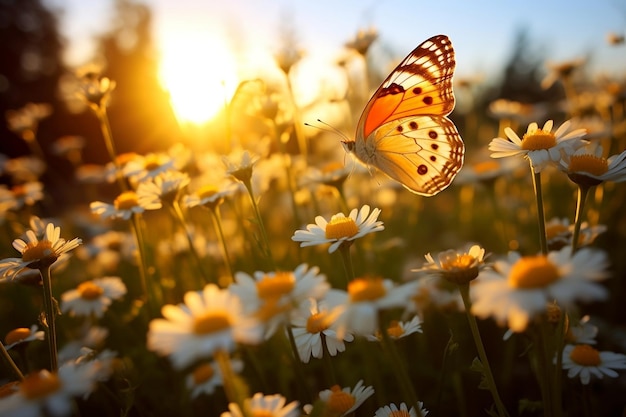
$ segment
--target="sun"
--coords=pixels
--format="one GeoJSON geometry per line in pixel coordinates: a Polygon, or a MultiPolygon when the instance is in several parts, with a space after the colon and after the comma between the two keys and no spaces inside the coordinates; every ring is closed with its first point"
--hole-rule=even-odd
{"type": "Polygon", "coordinates": [[[238,81],[236,60],[234,54],[228,49],[226,41],[220,35],[196,28],[188,30],[179,27],[176,31],[168,33],[163,39],[160,46],[160,66],[159,75],[161,83],[168,92],[173,109],[178,119],[182,122],[187,122],[197,124],[204,124],[214,117],[231,97],[236,88],[238,81]]]}

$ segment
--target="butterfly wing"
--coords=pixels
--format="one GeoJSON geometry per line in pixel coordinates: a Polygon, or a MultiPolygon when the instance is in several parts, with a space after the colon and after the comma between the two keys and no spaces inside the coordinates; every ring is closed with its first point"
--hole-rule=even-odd
{"type": "Polygon", "coordinates": [[[450,40],[444,35],[438,35],[423,42],[404,59],[385,80],[369,101],[359,121],[355,142],[352,147],[360,160],[378,168],[413,192],[423,195],[434,195],[448,186],[463,164],[464,145],[453,123],[445,117],[453,110],[455,102],[452,86],[452,78],[455,66],[454,52],[450,40]]]}

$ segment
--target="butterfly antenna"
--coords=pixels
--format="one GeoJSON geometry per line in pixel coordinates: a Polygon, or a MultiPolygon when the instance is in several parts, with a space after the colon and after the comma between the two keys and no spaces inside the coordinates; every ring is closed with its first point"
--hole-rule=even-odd
{"type": "Polygon", "coordinates": [[[342,141],[348,141],[350,140],[346,134],[333,126],[325,122],[320,119],[316,119],[317,122],[322,125],[322,126],[310,124],[310,123],[305,122],[304,125],[310,127],[314,128],[319,129],[326,132],[333,133],[339,136],[344,140],[342,141]]]}

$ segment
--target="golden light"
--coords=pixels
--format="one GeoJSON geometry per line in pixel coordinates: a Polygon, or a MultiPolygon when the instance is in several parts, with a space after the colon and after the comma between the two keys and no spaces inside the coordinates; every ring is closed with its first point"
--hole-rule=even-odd
{"type": "Polygon", "coordinates": [[[238,82],[236,60],[233,54],[228,48],[225,40],[219,35],[208,30],[177,28],[175,32],[171,32],[164,36],[161,46],[160,79],[163,86],[169,93],[174,112],[180,121],[201,124],[205,123],[215,116],[230,98],[235,90],[238,82]]]}

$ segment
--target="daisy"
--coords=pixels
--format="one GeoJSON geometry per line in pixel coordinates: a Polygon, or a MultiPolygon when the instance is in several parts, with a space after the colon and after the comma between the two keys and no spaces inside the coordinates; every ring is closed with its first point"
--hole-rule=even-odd
{"type": "Polygon", "coordinates": [[[4,185],[0,186],[0,202],[4,203],[6,202],[12,210],[19,210],[26,206],[33,206],[38,201],[43,200],[44,196],[42,183],[38,181],[30,181],[22,184],[12,186],[10,189],[4,185]]]}
{"type": "Polygon", "coordinates": [[[14,393],[0,399],[0,414],[16,416],[52,416],[56,417],[69,416],[73,413],[75,405],[74,398],[90,394],[93,390],[98,379],[101,375],[102,365],[99,361],[91,361],[79,364],[70,362],[63,365],[54,373],[47,370],[42,370],[26,375],[25,379],[19,383],[18,388],[14,393]]]}
{"type": "Polygon", "coordinates": [[[319,399],[324,402],[327,410],[330,415],[341,417],[348,415],[357,409],[367,399],[374,394],[374,388],[371,386],[364,387],[363,380],[359,380],[352,390],[350,387],[341,388],[337,385],[335,385],[329,389],[324,390],[319,393],[319,399]]]}
{"type": "Polygon", "coordinates": [[[367,336],[375,333],[379,326],[379,311],[387,309],[405,306],[411,295],[415,292],[417,285],[415,281],[400,285],[396,285],[392,280],[378,277],[361,277],[353,280],[348,283],[347,293],[344,297],[344,309],[338,319],[338,336],[343,338],[344,332],[350,332],[358,335],[367,336]]]}
{"type": "Polygon", "coordinates": [[[173,204],[178,198],[179,193],[189,184],[190,179],[187,174],[176,171],[168,171],[155,177],[148,181],[141,182],[137,189],[137,197],[140,204],[150,204],[155,201],[159,201],[163,203],[173,204]]]}
{"type": "Polygon", "coordinates": [[[195,191],[190,194],[184,196],[182,202],[185,207],[190,208],[200,206],[211,208],[215,207],[222,203],[226,197],[233,195],[237,191],[238,185],[230,181],[223,181],[219,184],[206,184],[195,189],[195,191]]]}
{"type": "Polygon", "coordinates": [[[532,167],[535,173],[538,173],[550,163],[558,164],[561,158],[562,151],[566,150],[571,151],[579,148],[585,144],[581,139],[586,133],[586,129],[578,129],[570,131],[571,121],[564,122],[554,133],[552,132],[553,124],[553,120],[548,120],[541,129],[538,127],[537,123],[533,122],[528,126],[527,131],[521,139],[511,128],[505,128],[505,132],[508,139],[498,138],[493,139],[489,145],[492,158],[500,158],[512,156],[523,156],[530,161],[532,167]]]}
{"type": "Polygon", "coordinates": [[[151,153],[144,156],[139,154],[133,154],[133,158],[129,159],[124,165],[122,171],[124,176],[131,179],[136,182],[141,183],[147,180],[155,178],[164,173],[174,169],[174,165],[175,161],[173,157],[166,153],[151,153]]]}
{"type": "Polygon", "coordinates": [[[343,291],[331,289],[322,300],[309,299],[304,301],[299,308],[293,311],[290,320],[293,334],[300,359],[303,363],[308,363],[311,357],[322,358],[324,353],[322,337],[325,341],[329,356],[335,356],[340,352],[345,351],[345,342],[350,342],[354,340],[354,336],[346,332],[342,337],[338,336],[336,319],[341,312],[345,295],[343,291]]]}
{"type": "Polygon", "coordinates": [[[279,325],[286,319],[286,314],[295,307],[308,298],[319,299],[323,297],[330,288],[325,275],[321,274],[318,267],[309,267],[305,262],[292,271],[264,272],[256,271],[252,277],[242,272],[235,273],[235,283],[229,286],[229,291],[240,298],[245,310],[250,314],[254,314],[267,321],[266,337],[271,336],[279,325]]]}
{"type": "Polygon", "coordinates": [[[548,255],[522,256],[514,252],[510,253],[508,259],[496,262],[493,270],[486,270],[481,273],[480,279],[473,283],[472,288],[473,303],[471,312],[482,319],[492,315],[500,324],[508,323],[508,327],[515,332],[521,332],[525,330],[531,318],[546,311],[547,305],[554,301],[560,306],[566,308],[578,300],[587,302],[605,299],[608,295],[607,289],[596,282],[607,278],[608,259],[605,252],[583,247],[572,255],[571,247],[567,246],[558,251],[549,252],[548,255]]]}
{"type": "MultiPolygon", "coordinates": [[[[391,339],[399,339],[405,337],[409,335],[417,332],[422,333],[421,325],[421,321],[420,317],[416,315],[409,321],[405,322],[394,320],[391,321],[387,329],[387,333],[391,339]]],[[[367,340],[372,341],[381,341],[381,335],[378,330],[375,334],[366,336],[367,340]]]]}
{"type": "Polygon", "coordinates": [[[83,282],[75,289],[69,290],[62,294],[61,299],[61,312],[68,313],[72,316],[94,316],[98,318],[102,317],[113,301],[120,299],[126,294],[127,290],[125,285],[119,277],[105,277],[83,282]]]}
{"type": "Polygon", "coordinates": [[[262,340],[262,328],[257,320],[243,312],[243,306],[239,298],[227,290],[222,290],[213,284],[208,284],[201,292],[187,292],[184,297],[185,304],[180,306],[166,305],[162,308],[163,319],[155,319],[150,322],[147,342],[148,348],[160,354],[169,356],[175,368],[181,369],[198,359],[210,356],[217,350],[232,351],[237,343],[256,344],[262,340]]]}
{"type": "Polygon", "coordinates": [[[595,339],[597,336],[598,331],[598,327],[590,323],[590,315],[585,315],[580,319],[578,323],[574,325],[570,325],[567,330],[565,337],[566,341],[573,344],[585,344],[592,345],[597,343],[595,339]]]}
{"type": "Polygon", "coordinates": [[[247,150],[241,152],[237,151],[227,157],[223,157],[222,161],[226,168],[227,174],[231,175],[244,184],[250,183],[252,177],[253,167],[258,161],[260,158],[251,156],[247,150]]]}
{"type": "Polygon", "coordinates": [[[564,370],[568,370],[568,378],[574,378],[579,376],[581,383],[585,385],[589,384],[592,375],[600,379],[604,376],[615,378],[619,374],[614,370],[621,370],[626,369],[626,355],[607,351],[599,351],[587,344],[581,344],[575,345],[569,344],[564,347],[563,353],[562,366],[564,370]]]}
{"type": "Polygon", "coordinates": [[[88,69],[78,71],[77,73],[79,82],[78,82],[76,95],[82,100],[89,104],[92,109],[96,110],[104,109],[108,104],[110,97],[116,86],[116,82],[106,77],[104,77],[92,68],[86,68],[88,69]]]}
{"type": "Polygon", "coordinates": [[[136,192],[132,191],[127,191],[122,193],[114,200],[113,205],[99,201],[90,203],[90,208],[93,213],[99,215],[102,219],[110,218],[115,219],[120,218],[124,220],[129,220],[133,214],[140,214],[147,210],[153,210],[160,209],[162,205],[157,196],[144,194],[141,200],[136,192]]]}
{"type": "MultiPolygon", "coordinates": [[[[51,223],[46,223],[44,235],[39,237],[35,230],[27,230],[25,240],[17,238],[13,242],[13,247],[23,256],[20,258],[8,258],[0,260],[0,276],[7,277],[13,279],[25,268],[38,269],[51,266],[62,255],[78,247],[82,242],[80,238],[75,238],[68,241],[60,237],[60,227],[56,227],[51,223]]],[[[36,224],[31,220],[31,228],[36,224]]]]}
{"type": "MultiPolygon", "coordinates": [[[[191,392],[190,394],[191,398],[195,398],[203,394],[209,395],[214,393],[216,387],[223,385],[223,379],[219,365],[214,361],[202,363],[195,367],[185,379],[186,386],[191,392]]],[[[232,359],[230,365],[234,373],[239,373],[243,370],[244,364],[241,360],[236,359],[232,359]]]]}
{"type": "Polygon", "coordinates": [[[30,329],[28,328],[17,328],[10,331],[5,337],[5,348],[8,350],[15,346],[23,343],[32,341],[37,340],[44,340],[44,331],[38,331],[38,325],[32,325],[30,329]]]}
{"type": "Polygon", "coordinates": [[[370,206],[365,205],[359,210],[353,209],[347,218],[343,213],[334,214],[329,221],[320,216],[315,217],[315,224],[310,224],[306,226],[306,230],[297,230],[292,237],[292,241],[301,242],[300,247],[304,247],[318,245],[327,243],[331,243],[328,249],[329,253],[334,253],[345,241],[349,245],[353,241],[370,233],[376,232],[384,230],[383,222],[377,220],[380,213],[380,209],[376,208],[370,212],[370,206]]]}
{"type": "MultiPolygon", "coordinates": [[[[417,417],[417,413],[414,407],[411,407],[410,411],[405,403],[401,403],[399,409],[394,403],[387,405],[380,408],[376,411],[374,417],[417,417]]],[[[419,410],[421,416],[425,416],[428,414],[428,410],[423,407],[423,402],[418,402],[419,410]]]]}
{"type": "Polygon", "coordinates": [[[447,250],[439,253],[436,260],[429,252],[425,257],[427,262],[421,269],[413,270],[416,271],[439,276],[447,280],[456,284],[460,284],[467,283],[475,279],[486,266],[485,261],[485,249],[478,245],[471,245],[468,249],[456,250],[447,250]]]}
{"type": "Polygon", "coordinates": [[[22,183],[36,181],[41,177],[46,170],[47,167],[45,162],[39,158],[34,156],[23,156],[21,157],[13,158],[6,161],[4,165],[4,172],[11,177],[13,183],[22,183]]]}
{"type": "Polygon", "coordinates": [[[271,395],[264,395],[261,393],[257,393],[251,398],[244,399],[244,408],[248,412],[244,413],[237,403],[229,403],[229,411],[221,413],[221,417],[243,417],[248,415],[268,417],[297,417],[301,414],[298,408],[298,401],[294,401],[286,405],[286,398],[279,394],[271,395]]]}
{"type": "MultiPolygon", "coordinates": [[[[545,225],[548,247],[552,250],[559,250],[563,247],[571,243],[575,225],[571,224],[567,218],[560,219],[556,217],[549,220],[545,225]]],[[[589,226],[587,222],[583,222],[581,225],[578,246],[586,246],[591,245],[600,234],[605,232],[608,228],[604,225],[589,226]]]]}
{"type": "Polygon", "coordinates": [[[570,155],[566,155],[560,162],[560,167],[568,176],[573,182],[583,185],[594,186],[606,181],[619,182],[626,181],[626,151],[619,154],[610,156],[609,159],[602,157],[603,149],[599,145],[594,148],[587,146],[578,150],[570,155]]]}

